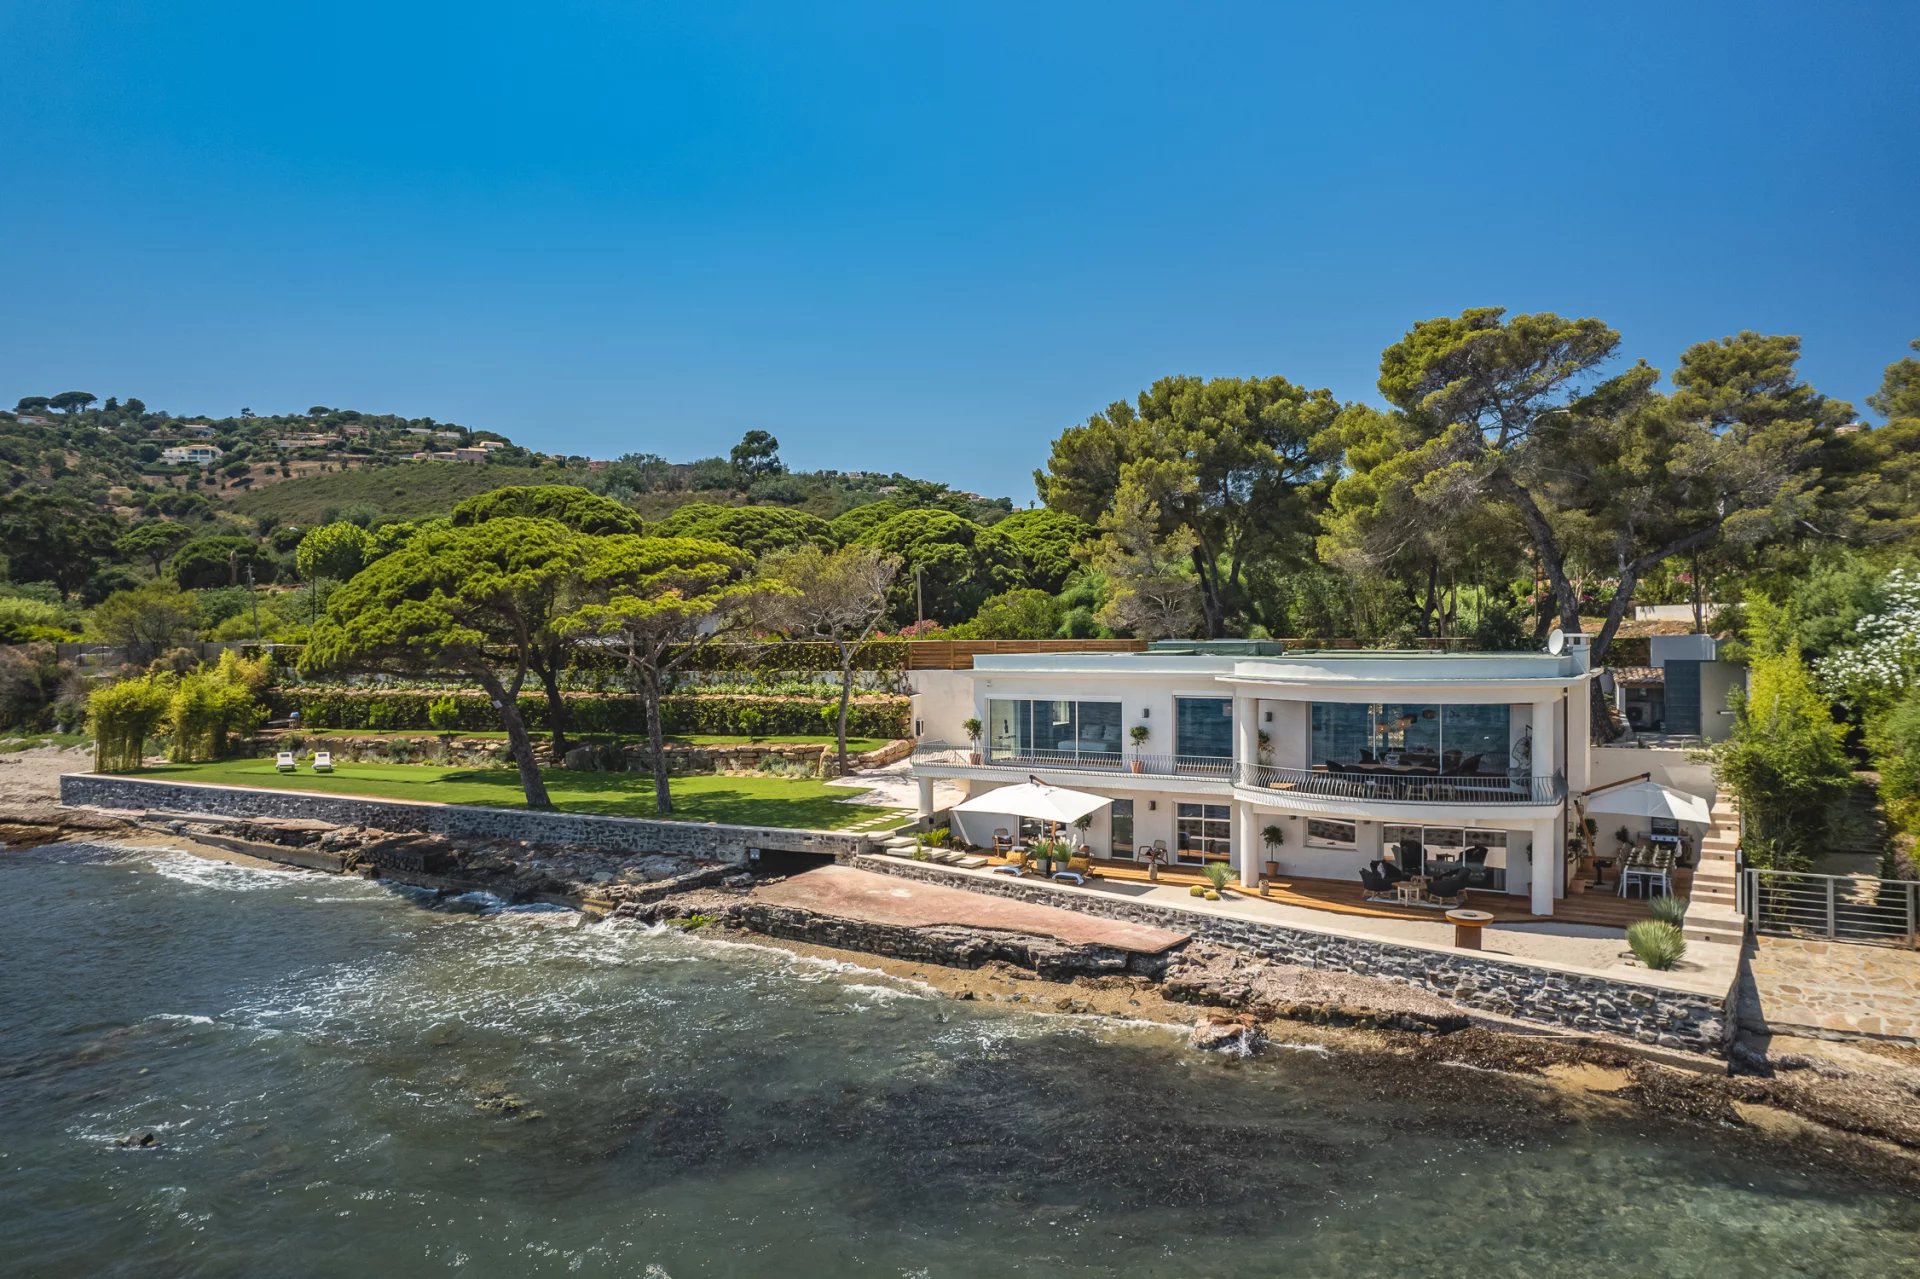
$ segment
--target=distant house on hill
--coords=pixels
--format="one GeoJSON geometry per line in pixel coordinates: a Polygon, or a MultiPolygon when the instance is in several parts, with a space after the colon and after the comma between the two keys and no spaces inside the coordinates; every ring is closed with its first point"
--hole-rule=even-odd
{"type": "Polygon", "coordinates": [[[184,438],[202,440],[211,439],[215,434],[215,429],[211,424],[197,423],[183,425],[180,429],[180,433],[184,438]]]}
{"type": "Polygon", "coordinates": [[[222,450],[216,446],[208,444],[196,444],[171,447],[162,451],[161,460],[165,463],[175,465],[187,464],[203,466],[208,466],[217,462],[222,455],[222,450]]]}

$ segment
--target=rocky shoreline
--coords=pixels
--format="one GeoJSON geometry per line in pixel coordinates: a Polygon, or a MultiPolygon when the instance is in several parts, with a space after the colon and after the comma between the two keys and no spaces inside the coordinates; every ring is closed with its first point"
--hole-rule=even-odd
{"type": "Polygon", "coordinates": [[[1407,984],[1333,971],[1288,966],[1218,943],[1195,939],[1151,959],[1041,937],[954,926],[891,929],[759,900],[754,877],[734,864],[545,847],[509,840],[472,841],[278,819],[226,819],[167,813],[108,814],[17,804],[0,805],[0,841],[15,847],[57,842],[164,843],[208,856],[379,878],[455,893],[482,890],[510,902],[550,901],[637,925],[680,926],[838,960],[923,984],[950,998],[1006,1003],[1028,1013],[1116,1017],[1183,1027],[1195,1048],[1250,1055],[1267,1042],[1339,1052],[1345,1058],[1466,1067],[1534,1077],[1586,1102],[1625,1105],[1662,1119],[1740,1129],[1812,1160],[1841,1160],[1907,1192],[1920,1194],[1920,1050],[1885,1044],[1740,1043],[1727,1063],[1654,1052],[1626,1042],[1553,1033],[1477,1014],[1407,984]]]}

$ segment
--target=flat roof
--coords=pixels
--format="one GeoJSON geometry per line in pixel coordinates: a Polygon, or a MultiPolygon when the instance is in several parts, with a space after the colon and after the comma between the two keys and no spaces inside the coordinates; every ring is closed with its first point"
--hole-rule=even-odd
{"type": "Polygon", "coordinates": [[[1153,651],[1142,653],[1059,653],[1020,655],[976,655],[975,671],[991,675],[1150,677],[1209,677],[1223,681],[1295,684],[1506,684],[1561,685],[1587,675],[1574,656],[1531,652],[1491,653],[1447,653],[1383,650],[1296,651],[1279,656],[1153,651]]]}

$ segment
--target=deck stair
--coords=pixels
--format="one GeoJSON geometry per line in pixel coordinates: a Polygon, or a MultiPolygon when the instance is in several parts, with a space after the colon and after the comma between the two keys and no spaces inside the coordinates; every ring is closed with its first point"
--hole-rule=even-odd
{"type": "Polygon", "coordinates": [[[1738,908],[1736,858],[1740,828],[1738,801],[1729,791],[1717,793],[1711,812],[1711,824],[1701,844],[1700,858],[1692,879],[1688,909],[1682,928],[1688,942],[1740,945],[1744,939],[1747,925],[1738,908]]]}

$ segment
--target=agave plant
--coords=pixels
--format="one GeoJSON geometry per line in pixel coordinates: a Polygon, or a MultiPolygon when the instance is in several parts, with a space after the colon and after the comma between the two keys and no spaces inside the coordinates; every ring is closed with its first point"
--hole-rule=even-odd
{"type": "Polygon", "coordinates": [[[1688,901],[1671,895],[1656,898],[1652,901],[1650,909],[1654,919],[1677,927],[1682,926],[1688,907],[1688,901]]]}
{"type": "Polygon", "coordinates": [[[1663,970],[1672,968],[1686,952],[1687,944],[1681,930],[1673,924],[1656,919],[1639,921],[1629,927],[1626,934],[1629,947],[1640,962],[1650,969],[1663,970]]]}

